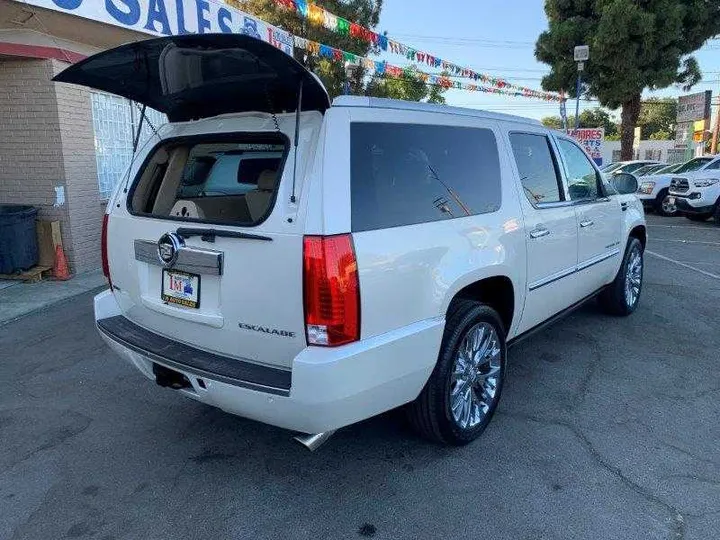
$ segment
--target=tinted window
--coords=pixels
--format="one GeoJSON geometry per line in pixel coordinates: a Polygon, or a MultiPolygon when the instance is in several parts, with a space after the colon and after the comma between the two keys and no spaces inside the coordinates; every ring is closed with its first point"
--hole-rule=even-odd
{"type": "Polygon", "coordinates": [[[646,164],[647,163],[634,163],[623,166],[617,170],[628,173],[632,173],[645,166],[646,164]]]}
{"type": "Polygon", "coordinates": [[[571,200],[594,199],[598,198],[598,177],[595,169],[587,155],[575,144],[565,139],[558,139],[558,144],[560,155],[564,165],[567,177],[568,191],[571,200]]]}
{"type": "Polygon", "coordinates": [[[282,152],[268,152],[269,157],[263,157],[256,151],[246,153],[237,153],[217,154],[213,156],[199,156],[187,164],[183,173],[183,179],[178,191],[178,197],[241,195],[253,190],[257,189],[258,179],[261,173],[266,170],[277,171],[280,166],[282,156],[282,152]]]}
{"type": "Polygon", "coordinates": [[[720,169],[720,160],[719,160],[717,161],[716,161],[707,166],[705,170],[715,170],[720,169]]]}
{"type": "Polygon", "coordinates": [[[282,135],[273,133],[249,133],[237,135],[222,134],[170,139],[157,146],[146,159],[131,188],[128,202],[131,212],[163,219],[182,220],[193,220],[197,222],[253,226],[262,222],[272,209],[282,173],[287,141],[282,135]]]}
{"type": "Polygon", "coordinates": [[[351,185],[352,231],[363,231],[449,219],[499,210],[501,199],[500,167],[496,141],[492,130],[443,126],[377,123],[353,123],[351,129],[351,185]]]}
{"type": "Polygon", "coordinates": [[[561,200],[560,185],[548,138],[542,135],[519,133],[510,133],[510,139],[513,152],[524,191],[529,201],[534,204],[540,203],[557,202],[561,200]]]}
{"type": "Polygon", "coordinates": [[[683,164],[674,170],[673,172],[679,173],[690,172],[698,169],[702,167],[711,161],[712,161],[712,158],[695,158],[683,164]]]}

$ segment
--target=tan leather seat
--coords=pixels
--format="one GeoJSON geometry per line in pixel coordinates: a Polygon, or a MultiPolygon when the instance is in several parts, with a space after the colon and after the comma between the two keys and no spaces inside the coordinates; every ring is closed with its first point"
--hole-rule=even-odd
{"type": "Polygon", "coordinates": [[[265,170],[259,174],[258,180],[257,189],[251,191],[246,194],[246,201],[251,219],[255,221],[259,220],[267,211],[273,196],[276,185],[277,171],[265,170]]]}

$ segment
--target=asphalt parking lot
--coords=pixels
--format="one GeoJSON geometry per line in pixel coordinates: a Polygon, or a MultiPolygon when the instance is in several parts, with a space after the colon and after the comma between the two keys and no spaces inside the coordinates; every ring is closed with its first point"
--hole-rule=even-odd
{"type": "Polygon", "coordinates": [[[720,331],[720,226],[650,215],[644,291],[638,311],[629,319],[607,318],[591,304],[511,350],[509,377],[498,413],[481,440],[464,448],[446,448],[429,444],[413,435],[398,413],[390,413],[343,430],[314,454],[292,441],[289,432],[231,416],[153,385],[113,356],[94,332],[90,294],[0,327],[0,539],[298,538],[302,539],[373,538],[634,539],[711,539],[720,537],[720,331]]]}

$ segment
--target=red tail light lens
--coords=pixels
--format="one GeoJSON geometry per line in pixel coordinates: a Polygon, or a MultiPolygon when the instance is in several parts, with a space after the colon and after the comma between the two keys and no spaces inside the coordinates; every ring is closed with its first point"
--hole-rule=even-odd
{"type": "Polygon", "coordinates": [[[107,279],[111,289],[112,289],[112,284],[109,267],[107,247],[107,233],[109,218],[109,214],[104,214],[103,219],[102,225],[101,240],[101,259],[103,274],[107,279]]]}
{"type": "Polygon", "coordinates": [[[336,346],[359,340],[360,333],[360,312],[359,283],[356,258],[351,236],[347,234],[334,236],[305,236],[304,241],[304,304],[307,341],[309,345],[336,346]]]}

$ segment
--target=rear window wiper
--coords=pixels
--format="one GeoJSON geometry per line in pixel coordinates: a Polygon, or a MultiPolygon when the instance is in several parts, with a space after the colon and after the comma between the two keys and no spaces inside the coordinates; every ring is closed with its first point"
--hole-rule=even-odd
{"type": "Polygon", "coordinates": [[[216,237],[234,238],[243,239],[267,241],[273,241],[271,237],[237,231],[220,230],[209,228],[189,228],[181,227],[176,230],[176,234],[186,239],[195,236],[200,236],[201,240],[213,243],[215,242],[216,237]]]}

